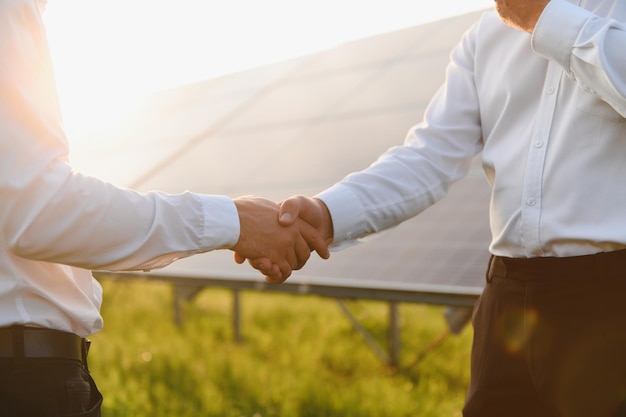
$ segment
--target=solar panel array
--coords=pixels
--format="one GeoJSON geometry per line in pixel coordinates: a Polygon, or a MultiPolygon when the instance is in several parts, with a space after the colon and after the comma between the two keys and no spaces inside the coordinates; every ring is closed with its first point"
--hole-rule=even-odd
{"type": "MultiPolygon", "coordinates": [[[[340,45],[333,49],[292,60],[223,77],[157,94],[117,131],[102,133],[101,148],[82,154],[82,161],[89,172],[122,185],[144,190],[158,189],[174,193],[190,190],[204,193],[234,196],[254,194],[278,201],[294,194],[312,195],[335,183],[349,173],[366,167],[390,146],[401,144],[409,128],[420,121],[428,101],[443,81],[450,50],[481,13],[473,13],[340,45]]],[[[366,288],[388,288],[411,292],[432,284],[453,291],[479,292],[482,285],[488,254],[489,232],[487,215],[489,188],[477,161],[468,176],[453,186],[446,198],[417,217],[362,244],[333,254],[328,262],[313,257],[303,270],[294,273],[290,281],[366,288]]],[[[258,273],[247,266],[233,264],[231,251],[216,251],[183,260],[155,273],[191,277],[240,279],[259,278],[258,273]]]]}

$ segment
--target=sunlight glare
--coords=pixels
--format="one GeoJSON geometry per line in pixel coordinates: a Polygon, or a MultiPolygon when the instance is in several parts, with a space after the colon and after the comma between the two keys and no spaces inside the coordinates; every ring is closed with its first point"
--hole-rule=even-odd
{"type": "Polygon", "coordinates": [[[450,0],[425,4],[410,0],[320,0],[316,2],[285,0],[268,0],[261,2],[246,0],[211,1],[201,0],[110,0],[106,2],[91,0],[49,0],[44,18],[48,32],[66,130],[72,142],[89,139],[90,133],[115,128],[150,93],[288,59],[333,47],[343,42],[411,26],[457,14],[490,7],[494,0],[450,0]]]}

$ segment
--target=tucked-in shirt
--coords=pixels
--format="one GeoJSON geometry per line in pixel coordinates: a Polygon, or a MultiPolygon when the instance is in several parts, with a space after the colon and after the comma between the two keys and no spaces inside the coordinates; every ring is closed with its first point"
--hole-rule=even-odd
{"type": "Polygon", "coordinates": [[[490,205],[491,254],[510,257],[573,256],[626,248],[626,26],[626,0],[551,0],[544,10],[532,35],[505,25],[494,11],[486,12],[452,51],[445,82],[428,105],[422,122],[411,128],[404,144],[390,149],[365,171],[353,174],[319,195],[330,209],[334,227],[334,249],[340,249],[366,236],[394,226],[419,213],[445,195],[450,185],[465,175],[474,156],[480,157],[492,194],[490,205]]]}
{"type": "Polygon", "coordinates": [[[103,326],[100,314],[101,288],[89,270],[148,270],[162,267],[179,258],[215,249],[232,247],[239,238],[239,220],[233,200],[224,196],[210,196],[191,193],[172,195],[156,192],[141,194],[74,172],[68,162],[68,145],[64,134],[46,36],[38,0],[0,0],[0,233],[2,244],[0,251],[0,326],[20,323],[73,332],[82,336],[94,333],[103,326]]]}

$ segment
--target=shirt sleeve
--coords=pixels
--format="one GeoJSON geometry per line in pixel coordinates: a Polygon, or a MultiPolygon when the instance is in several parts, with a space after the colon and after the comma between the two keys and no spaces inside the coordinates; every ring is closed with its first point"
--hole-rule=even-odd
{"type": "Polygon", "coordinates": [[[615,109],[622,117],[626,117],[626,55],[623,50],[626,43],[626,22],[615,18],[603,17],[563,0],[553,0],[549,2],[536,25],[532,38],[532,46],[536,52],[559,63],[570,77],[576,80],[582,89],[595,95],[615,109]]]}
{"type": "Polygon", "coordinates": [[[239,222],[236,208],[231,198],[190,193],[171,195],[159,192],[141,193],[118,187],[72,170],[68,162],[68,146],[62,127],[59,105],[45,31],[36,0],[0,0],[0,231],[3,247],[24,258],[65,264],[90,269],[117,270],[147,270],[162,267],[179,258],[210,250],[233,247],[239,236],[239,222]]]}
{"type": "Polygon", "coordinates": [[[415,216],[445,196],[450,185],[467,174],[472,159],[482,148],[482,141],[478,100],[474,82],[474,69],[475,35],[471,30],[454,49],[446,73],[446,82],[438,91],[427,107],[423,121],[410,129],[403,145],[393,147],[382,155],[366,170],[349,175],[339,183],[316,196],[327,205],[333,221],[334,237],[331,249],[339,250],[357,243],[365,237],[395,226],[415,216]]]}

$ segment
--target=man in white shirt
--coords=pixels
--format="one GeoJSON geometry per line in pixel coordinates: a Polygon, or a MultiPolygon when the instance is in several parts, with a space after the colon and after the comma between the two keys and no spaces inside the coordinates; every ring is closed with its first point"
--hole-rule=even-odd
{"type": "Polygon", "coordinates": [[[144,194],[117,187],[73,171],[68,162],[68,148],[62,126],[58,101],[41,10],[45,2],[34,0],[0,0],[0,235],[2,239],[0,250],[0,414],[15,416],[100,416],[100,395],[86,369],[87,337],[103,327],[100,312],[101,288],[89,270],[148,270],[163,267],[180,258],[217,249],[232,249],[248,257],[263,257],[269,264],[267,272],[278,280],[287,278],[293,269],[301,267],[310,255],[310,247],[327,257],[327,248],[314,229],[303,221],[292,227],[279,226],[277,204],[253,197],[232,199],[225,196],[194,194],[169,195],[158,192],[144,194]]]}
{"type": "MultiPolygon", "coordinates": [[[[392,147],[365,171],[352,174],[314,199],[300,196],[287,201],[281,210],[284,224],[299,216],[317,227],[337,250],[355,243],[362,237],[392,227],[416,215],[445,195],[450,184],[467,174],[471,158],[481,152],[484,171],[492,189],[490,216],[492,258],[487,275],[487,284],[474,312],[474,339],[471,382],[464,411],[466,417],[514,416],[605,417],[626,415],[626,131],[626,0],[496,0],[497,13],[488,11],[453,49],[445,83],[433,98],[424,115],[424,121],[411,129],[403,146],[392,147]]],[[[249,262],[263,272],[264,263],[254,259],[249,262]]]]}

